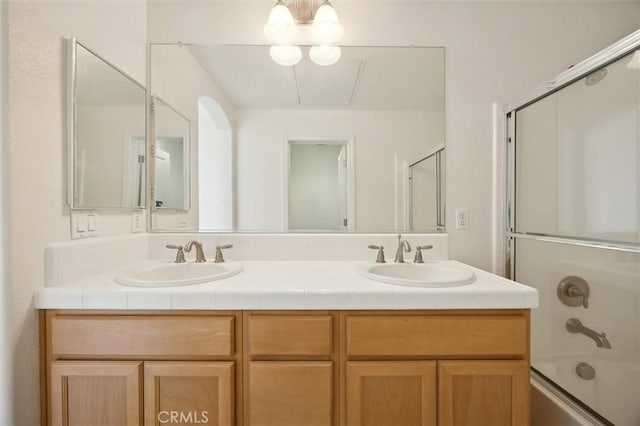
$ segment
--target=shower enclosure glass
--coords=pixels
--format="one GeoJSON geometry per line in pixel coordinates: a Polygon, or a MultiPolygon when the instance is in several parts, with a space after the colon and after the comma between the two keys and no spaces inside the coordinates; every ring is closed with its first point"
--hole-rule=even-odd
{"type": "Polygon", "coordinates": [[[627,67],[637,46],[601,64],[573,81],[513,110],[507,114],[510,141],[508,145],[507,268],[511,278],[536,288],[540,295],[540,307],[532,312],[532,368],[557,390],[584,406],[596,418],[619,425],[640,425],[640,70],[627,67]]]}

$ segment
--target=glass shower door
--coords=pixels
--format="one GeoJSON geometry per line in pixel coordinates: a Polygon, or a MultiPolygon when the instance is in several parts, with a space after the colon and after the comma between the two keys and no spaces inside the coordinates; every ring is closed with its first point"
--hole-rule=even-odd
{"type": "Polygon", "coordinates": [[[568,85],[512,112],[510,118],[515,121],[511,151],[511,218],[508,235],[511,254],[508,260],[513,279],[536,288],[540,295],[540,305],[531,316],[531,367],[601,418],[618,425],[640,425],[640,70],[626,67],[632,56],[628,54],[568,85]]]}

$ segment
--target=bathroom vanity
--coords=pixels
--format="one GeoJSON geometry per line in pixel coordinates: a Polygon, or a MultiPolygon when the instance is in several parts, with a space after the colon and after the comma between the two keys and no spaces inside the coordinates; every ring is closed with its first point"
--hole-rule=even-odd
{"type": "Polygon", "coordinates": [[[383,310],[235,311],[127,311],[42,310],[43,367],[47,378],[48,425],[93,424],[98,417],[105,424],[151,425],[162,423],[177,412],[184,416],[180,424],[253,425],[527,425],[529,416],[529,313],[524,309],[490,310],[423,310],[395,311],[383,310]]]}
{"type": "MultiPolygon", "coordinates": [[[[41,321],[43,425],[102,424],[140,425],[179,424],[308,426],[319,425],[529,425],[529,310],[537,305],[537,291],[458,262],[442,261],[444,265],[474,274],[474,282],[461,286],[426,288],[393,285],[367,279],[357,272],[363,261],[229,261],[242,266],[242,273],[217,281],[182,287],[156,288],[127,287],[114,283],[115,270],[44,288],[35,298],[41,321]]],[[[87,250],[66,242],[66,251],[48,257],[58,262],[57,277],[67,275],[60,260],[84,256],[87,250]]],[[[87,259],[99,259],[94,251],[87,259]]]]}

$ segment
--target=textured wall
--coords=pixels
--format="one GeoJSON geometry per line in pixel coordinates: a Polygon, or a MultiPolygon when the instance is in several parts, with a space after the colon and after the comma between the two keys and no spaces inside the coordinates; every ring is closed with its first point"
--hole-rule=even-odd
{"type": "MultiPolygon", "coordinates": [[[[11,360],[12,352],[10,348],[10,337],[11,333],[10,326],[10,299],[9,284],[6,271],[6,205],[6,161],[5,157],[7,124],[6,119],[6,96],[7,60],[6,8],[6,2],[0,2],[0,251],[1,255],[0,260],[0,371],[6,372],[11,371],[11,360]]],[[[0,424],[9,424],[12,417],[11,390],[11,374],[0,374],[0,424]]]]}
{"type": "MultiPolygon", "coordinates": [[[[32,305],[33,294],[44,284],[44,247],[51,242],[69,239],[69,212],[65,204],[66,173],[65,112],[66,69],[65,38],[74,36],[139,81],[145,82],[146,4],[144,0],[106,1],[13,1],[8,3],[9,43],[9,137],[6,151],[8,158],[8,195],[7,199],[9,227],[8,249],[10,266],[9,275],[12,309],[12,348],[15,364],[12,371],[15,379],[14,394],[14,424],[27,426],[39,424],[39,387],[37,317],[32,305]]],[[[127,215],[99,216],[102,234],[130,232],[130,223],[127,215]]]]}

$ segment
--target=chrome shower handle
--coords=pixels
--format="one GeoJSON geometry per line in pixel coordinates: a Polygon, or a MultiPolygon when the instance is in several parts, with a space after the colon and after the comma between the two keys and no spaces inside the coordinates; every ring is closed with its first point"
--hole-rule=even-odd
{"type": "Polygon", "coordinates": [[[565,305],[575,307],[582,305],[586,310],[589,305],[590,288],[587,282],[582,278],[575,276],[567,276],[560,281],[557,287],[557,293],[558,297],[565,305]]]}

